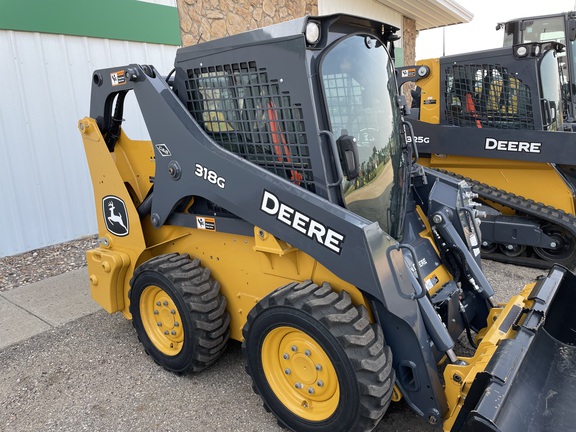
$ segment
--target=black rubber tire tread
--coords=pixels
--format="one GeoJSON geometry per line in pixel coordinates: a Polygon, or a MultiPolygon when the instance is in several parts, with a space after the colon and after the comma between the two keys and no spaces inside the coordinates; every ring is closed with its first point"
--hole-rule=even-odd
{"type": "MultiPolygon", "coordinates": [[[[347,412],[351,407],[345,406],[337,408],[345,411],[348,417],[356,417],[352,427],[344,429],[339,424],[327,429],[310,427],[293,429],[278,417],[278,424],[284,428],[297,431],[306,430],[339,430],[370,431],[374,429],[385,413],[390,403],[394,384],[395,374],[392,364],[392,356],[391,349],[385,343],[381,327],[377,324],[370,323],[368,313],[364,306],[355,306],[346,290],[336,293],[327,282],[319,286],[309,281],[298,283],[292,283],[278,289],[260,301],[250,312],[243,330],[244,341],[242,347],[245,358],[245,367],[248,374],[252,376],[247,354],[247,341],[251,336],[251,327],[253,322],[265,310],[279,306],[285,306],[299,310],[307,314],[313,321],[325,327],[344,350],[353,368],[360,394],[359,412],[347,412]]],[[[254,383],[253,377],[253,391],[263,398],[264,408],[269,412],[274,412],[254,383]]]]}
{"type": "MultiPolygon", "coordinates": [[[[459,180],[465,180],[474,192],[478,194],[480,198],[485,199],[512,209],[521,214],[525,214],[536,220],[540,221],[541,226],[549,224],[558,226],[570,233],[574,244],[576,245],[576,216],[555,207],[520,196],[452,172],[440,169],[434,169],[459,180]]],[[[544,260],[539,255],[535,258],[525,257],[508,257],[501,253],[492,253],[488,254],[483,254],[483,257],[512,264],[530,266],[540,268],[549,268],[557,262],[544,260]]],[[[576,255],[572,254],[571,258],[561,261],[556,261],[570,269],[576,269],[576,255]]]]}
{"type": "MultiPolygon", "coordinates": [[[[225,298],[220,293],[220,284],[212,278],[210,270],[202,267],[199,259],[191,259],[188,254],[181,254],[173,253],[155,257],[141,264],[135,271],[130,281],[131,289],[128,294],[131,301],[130,310],[133,316],[140,316],[135,309],[138,302],[132,300],[131,295],[136,281],[151,271],[160,274],[170,282],[177,296],[181,297],[189,314],[189,328],[185,328],[185,335],[192,335],[189,339],[187,358],[184,366],[172,367],[167,363],[164,355],[156,350],[154,346],[146,342],[147,337],[142,337],[137,322],[133,319],[133,325],[138,333],[138,338],[144,346],[146,353],[167,370],[178,373],[199,372],[212,364],[219,358],[226,348],[230,333],[229,327],[230,317],[226,309],[227,303],[225,298]]],[[[185,313],[186,309],[178,311],[181,315],[185,313]]],[[[182,316],[183,321],[187,322],[186,318],[182,316]]]]}

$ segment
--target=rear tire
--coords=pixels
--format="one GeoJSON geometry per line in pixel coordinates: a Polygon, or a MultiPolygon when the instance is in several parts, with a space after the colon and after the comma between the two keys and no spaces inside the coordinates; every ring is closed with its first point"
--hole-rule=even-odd
{"type": "Polygon", "coordinates": [[[188,255],[179,255],[175,253],[156,257],[144,263],[137,268],[130,282],[130,310],[138,337],[147,352],[156,362],[167,370],[178,373],[201,371],[216,361],[225,349],[229,336],[229,327],[230,317],[226,310],[226,300],[219,292],[219,284],[210,275],[210,271],[202,267],[198,259],[191,260],[188,255]]]}
{"type": "Polygon", "coordinates": [[[327,282],[320,287],[308,281],[300,284],[292,283],[277,290],[258,303],[249,314],[243,332],[244,339],[243,350],[246,360],[246,370],[252,378],[254,391],[262,397],[265,408],[275,414],[281,426],[297,432],[371,431],[385,414],[390,402],[394,381],[394,373],[390,348],[386,346],[381,328],[369,322],[367,310],[362,306],[354,306],[347,292],[336,293],[327,282]]]}

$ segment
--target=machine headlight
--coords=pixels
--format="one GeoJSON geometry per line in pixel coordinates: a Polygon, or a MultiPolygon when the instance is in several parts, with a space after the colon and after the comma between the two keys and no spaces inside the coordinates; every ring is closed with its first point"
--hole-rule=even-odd
{"type": "Polygon", "coordinates": [[[306,26],[305,32],[305,36],[306,40],[309,44],[315,44],[319,41],[320,37],[320,24],[314,21],[309,21],[306,26]]]}
{"type": "Polygon", "coordinates": [[[524,57],[528,54],[528,50],[526,46],[518,46],[516,49],[516,55],[519,57],[524,57]]]}

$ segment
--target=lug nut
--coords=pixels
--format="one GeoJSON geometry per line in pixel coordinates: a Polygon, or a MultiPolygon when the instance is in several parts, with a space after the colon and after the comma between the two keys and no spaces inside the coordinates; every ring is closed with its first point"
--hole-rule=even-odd
{"type": "Polygon", "coordinates": [[[290,375],[291,374],[291,370],[289,369],[285,369],[285,371],[284,371],[286,375],[290,375]]]}
{"type": "Polygon", "coordinates": [[[314,394],[315,391],[314,388],[310,387],[308,390],[309,395],[310,394],[314,394]]]}
{"type": "Polygon", "coordinates": [[[174,322],[174,326],[177,327],[179,326],[179,323],[178,322],[174,322]]]}
{"type": "Polygon", "coordinates": [[[169,333],[169,331],[167,330],[163,332],[165,333],[163,334],[168,335],[169,333]]]}
{"type": "Polygon", "coordinates": [[[154,310],[154,314],[157,315],[159,314],[159,311],[158,310],[154,310]]]}
{"type": "Polygon", "coordinates": [[[551,242],[550,245],[551,248],[555,248],[557,247],[557,243],[555,242],[551,242]]]}
{"type": "Polygon", "coordinates": [[[163,325],[162,324],[161,322],[157,322],[157,324],[159,327],[163,325]]]}
{"type": "Polygon", "coordinates": [[[293,345],[291,348],[292,351],[295,352],[298,350],[297,346],[293,345]]]}
{"type": "Polygon", "coordinates": [[[324,384],[322,380],[318,380],[317,383],[317,384],[319,387],[323,387],[324,384]]]}
{"type": "Polygon", "coordinates": [[[289,354],[286,353],[283,355],[283,359],[288,360],[290,358],[289,354]]]}
{"type": "Polygon", "coordinates": [[[306,356],[310,356],[311,354],[310,350],[306,350],[305,353],[306,356]]]}
{"type": "Polygon", "coordinates": [[[159,300],[156,304],[157,306],[161,306],[161,302],[159,300]]]}
{"type": "Polygon", "coordinates": [[[166,301],[164,301],[163,305],[166,306],[168,305],[168,302],[166,301]]]}
{"type": "Polygon", "coordinates": [[[304,386],[300,383],[298,381],[295,385],[295,388],[300,389],[304,386]]]}
{"type": "Polygon", "coordinates": [[[175,314],[176,312],[173,308],[170,312],[171,314],[175,314]]]}
{"type": "Polygon", "coordinates": [[[171,333],[172,335],[176,335],[176,331],[173,330],[171,333]]]}
{"type": "Polygon", "coordinates": [[[321,371],[322,370],[322,366],[319,364],[318,363],[315,367],[317,371],[321,371]]]}

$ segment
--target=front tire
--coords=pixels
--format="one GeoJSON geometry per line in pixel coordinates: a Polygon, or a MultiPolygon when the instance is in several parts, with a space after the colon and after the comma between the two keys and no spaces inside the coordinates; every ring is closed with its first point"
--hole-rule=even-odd
{"type": "Polygon", "coordinates": [[[252,378],[255,392],[263,398],[265,408],[275,414],[280,425],[294,431],[302,432],[369,431],[375,427],[386,411],[390,403],[394,380],[390,348],[385,345],[382,330],[378,325],[369,323],[367,310],[362,306],[354,306],[347,292],[336,293],[327,282],[319,286],[308,281],[300,284],[292,283],[277,290],[258,303],[249,314],[243,333],[244,338],[243,349],[246,360],[246,370],[252,378]]]}
{"type": "Polygon", "coordinates": [[[198,259],[191,260],[188,255],[180,255],[175,253],[156,257],[144,263],[137,268],[130,282],[130,310],[138,337],[147,352],[156,362],[167,370],[178,373],[201,371],[216,361],[225,349],[229,336],[229,327],[230,317],[226,310],[226,300],[219,292],[219,284],[211,276],[209,270],[202,267],[198,259]]]}

